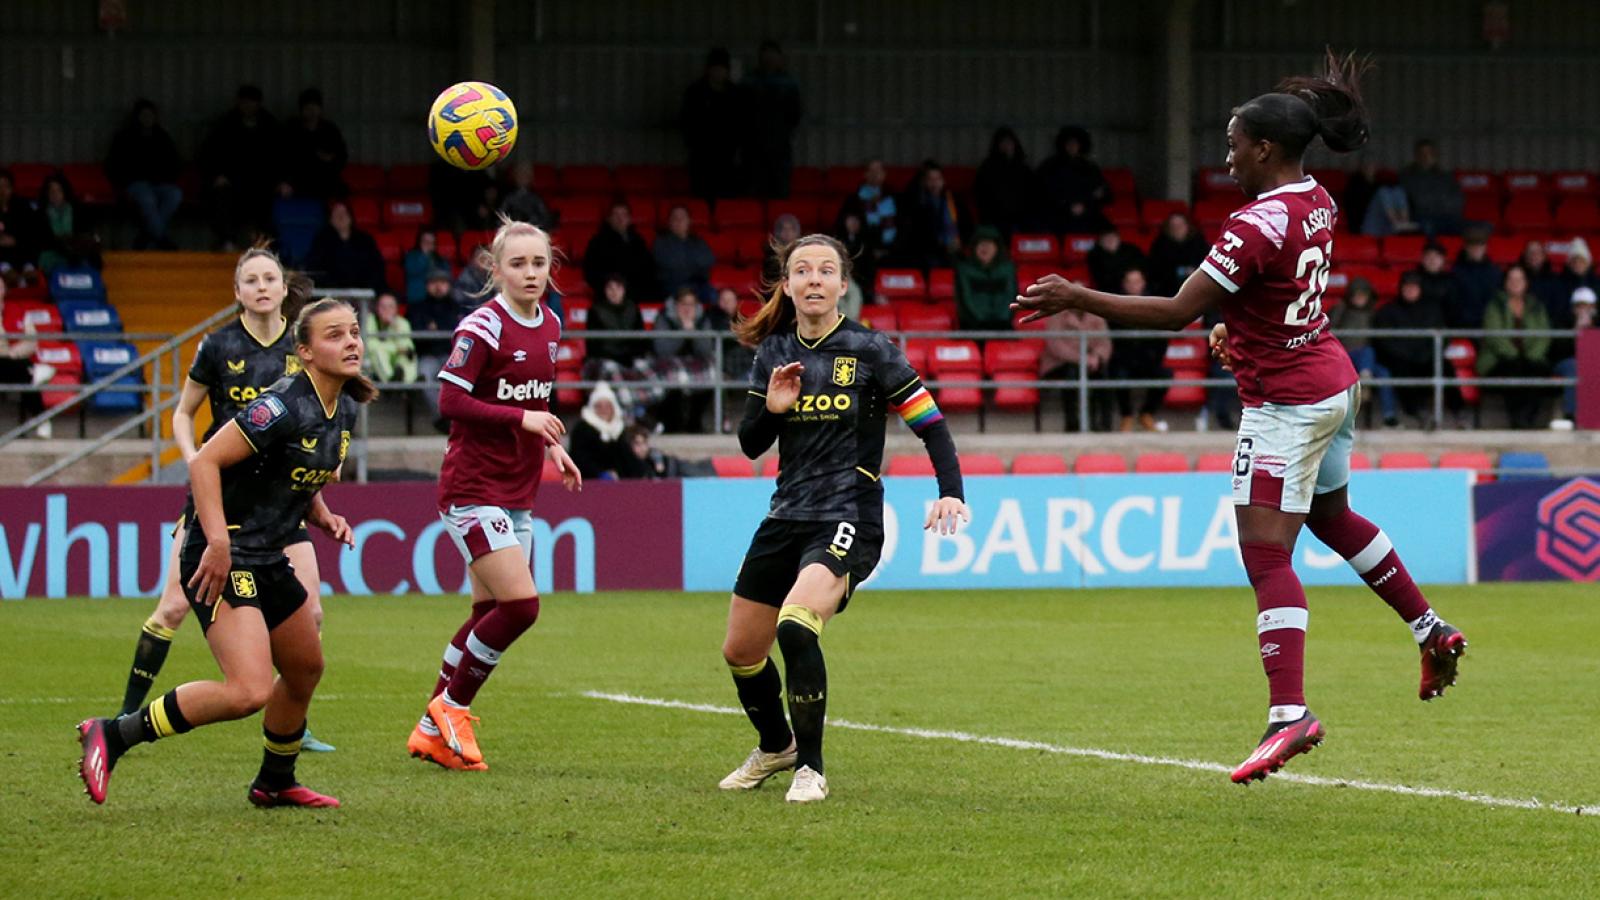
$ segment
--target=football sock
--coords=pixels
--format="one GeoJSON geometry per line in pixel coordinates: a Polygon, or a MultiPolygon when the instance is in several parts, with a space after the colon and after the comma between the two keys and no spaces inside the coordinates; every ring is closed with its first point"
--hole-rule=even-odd
{"type": "Polygon", "coordinates": [[[1259,613],[1257,617],[1258,641],[1263,665],[1269,682],[1270,704],[1275,707],[1305,704],[1303,685],[1304,671],[1304,650],[1308,613],[1304,590],[1293,569],[1289,549],[1275,544],[1249,542],[1240,545],[1246,571],[1256,595],[1259,613]]]}
{"type": "Polygon", "coordinates": [[[793,738],[783,707],[781,677],[769,657],[752,666],[744,667],[729,664],[740,703],[759,735],[759,747],[763,752],[776,753],[787,749],[793,738]]]}
{"type": "Polygon", "coordinates": [[[140,709],[155,679],[163,666],[176,630],[161,625],[153,616],[143,624],[125,689],[125,695],[119,715],[127,715],[140,709]]]}
{"type": "Polygon", "coordinates": [[[1427,628],[1416,637],[1417,623],[1431,612],[1428,603],[1399,558],[1388,536],[1373,523],[1348,508],[1339,514],[1319,520],[1308,520],[1307,525],[1316,537],[1346,560],[1367,585],[1411,626],[1419,644],[1426,638],[1427,628]]]}
{"type": "MultiPolygon", "coordinates": [[[[472,604],[468,617],[460,627],[445,648],[438,677],[430,698],[439,696],[448,686],[463,655],[467,639],[473,629],[497,604],[491,599],[476,602],[472,604]]],[[[437,737],[439,732],[436,724],[428,714],[424,713],[418,725],[425,733],[437,737]]]]}
{"type": "Polygon", "coordinates": [[[785,661],[789,713],[797,749],[796,769],[808,766],[819,774],[823,773],[822,749],[826,707],[827,680],[824,660],[819,640],[823,620],[815,612],[804,607],[789,604],[780,612],[777,628],[777,639],[785,661]]]}
{"type": "Polygon", "coordinates": [[[443,695],[445,702],[453,706],[469,707],[478,691],[494,670],[503,654],[517,638],[535,623],[539,610],[539,599],[535,597],[499,603],[472,628],[466,639],[462,656],[443,695]]]}
{"type": "Polygon", "coordinates": [[[109,760],[112,765],[131,746],[190,731],[193,727],[184,716],[179,708],[175,689],[162,695],[142,710],[117,717],[105,730],[105,735],[109,760]]]}
{"type": "Polygon", "coordinates": [[[295,767],[301,748],[305,728],[303,724],[291,734],[275,733],[263,726],[264,747],[262,766],[252,786],[263,790],[274,791],[287,789],[295,784],[295,767]]]}

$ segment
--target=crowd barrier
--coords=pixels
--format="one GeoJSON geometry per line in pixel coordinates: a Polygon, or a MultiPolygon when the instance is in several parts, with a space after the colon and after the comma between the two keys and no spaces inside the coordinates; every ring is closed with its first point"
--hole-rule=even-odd
{"type": "MultiPolygon", "coordinates": [[[[886,541],[873,585],[899,589],[1063,588],[1246,585],[1239,558],[1227,475],[1191,473],[1181,475],[976,477],[966,480],[974,521],[955,536],[930,535],[920,528],[936,488],[932,478],[887,478],[886,541]]],[[[765,514],[772,484],[765,480],[691,479],[687,481],[592,483],[576,496],[546,483],[537,502],[533,573],[541,592],[643,589],[729,591],[751,535],[765,514]]],[[[0,501],[0,597],[148,597],[160,592],[162,568],[185,493],[178,487],[5,488],[0,501]]],[[[354,527],[355,547],[343,550],[321,535],[314,537],[326,594],[459,593],[466,591],[465,567],[436,514],[436,487],[428,483],[337,484],[327,489],[328,504],[354,527]]],[[[1475,580],[1470,473],[1460,470],[1355,472],[1350,491],[1361,509],[1390,533],[1419,582],[1460,583],[1475,580]]],[[[1356,584],[1355,576],[1338,557],[1306,533],[1296,552],[1296,565],[1307,584],[1356,584]]]]}

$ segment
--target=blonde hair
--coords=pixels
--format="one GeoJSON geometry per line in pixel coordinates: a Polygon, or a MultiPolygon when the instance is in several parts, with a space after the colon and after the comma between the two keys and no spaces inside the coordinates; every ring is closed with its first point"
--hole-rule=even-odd
{"type": "Polygon", "coordinates": [[[777,274],[771,281],[763,279],[760,291],[766,296],[763,306],[750,317],[738,317],[731,327],[734,334],[744,345],[754,347],[767,337],[794,322],[798,318],[794,302],[783,290],[788,276],[788,263],[795,250],[809,246],[824,246],[834,249],[840,261],[842,279],[848,284],[852,271],[852,260],[847,250],[839,240],[824,234],[811,234],[800,237],[786,245],[772,243],[778,262],[777,274]]]}
{"type": "MultiPolygon", "coordinates": [[[[483,286],[474,295],[482,298],[501,291],[503,287],[494,277],[495,265],[502,258],[508,240],[519,237],[536,237],[543,238],[551,254],[551,269],[552,277],[558,266],[555,245],[548,232],[533,224],[512,219],[503,213],[497,213],[501,223],[489,247],[478,251],[474,261],[489,274],[483,286]]],[[[547,282],[546,293],[550,289],[547,282]]]]}

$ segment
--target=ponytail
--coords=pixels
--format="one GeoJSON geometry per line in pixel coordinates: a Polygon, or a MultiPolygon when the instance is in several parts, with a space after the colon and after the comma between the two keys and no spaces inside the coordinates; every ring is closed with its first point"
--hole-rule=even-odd
{"type": "Polygon", "coordinates": [[[1340,59],[1330,47],[1326,52],[1324,75],[1318,76],[1295,76],[1284,79],[1278,86],[1278,91],[1298,97],[1308,105],[1316,117],[1316,131],[1330,149],[1337,153],[1347,153],[1359,149],[1369,140],[1369,123],[1359,82],[1373,67],[1370,57],[1357,57],[1353,52],[1340,59]]]}
{"type": "MultiPolygon", "coordinates": [[[[341,308],[354,312],[354,307],[344,300],[324,297],[309,304],[300,309],[293,325],[295,339],[297,346],[309,346],[315,317],[324,312],[341,308]]],[[[368,403],[377,398],[379,392],[376,386],[363,374],[358,374],[345,381],[342,391],[359,403],[368,403]]]]}
{"type": "Polygon", "coordinates": [[[780,244],[775,240],[770,243],[778,262],[776,274],[770,279],[763,278],[758,292],[765,298],[763,306],[751,317],[736,317],[731,330],[742,344],[751,347],[759,345],[765,338],[786,328],[796,321],[797,313],[793,299],[784,293],[789,259],[798,248],[809,246],[828,246],[836,252],[842,267],[841,276],[847,283],[852,273],[852,263],[850,255],[842,243],[833,237],[822,234],[810,234],[801,237],[787,244],[780,244]]]}

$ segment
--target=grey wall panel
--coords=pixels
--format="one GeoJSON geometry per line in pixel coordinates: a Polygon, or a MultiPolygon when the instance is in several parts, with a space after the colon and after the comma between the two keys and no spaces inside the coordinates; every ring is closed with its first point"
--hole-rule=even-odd
{"type": "MultiPolygon", "coordinates": [[[[1484,3],[1466,0],[1339,0],[1332,2],[1269,0],[1200,0],[1197,37],[1205,47],[1248,50],[1318,49],[1327,44],[1342,48],[1379,51],[1400,49],[1409,52],[1482,52],[1490,49],[1484,35],[1484,3]]],[[[1507,51],[1590,50],[1600,43],[1600,20],[1592,0],[1509,0],[1509,39],[1505,45],[1507,51]]]]}

